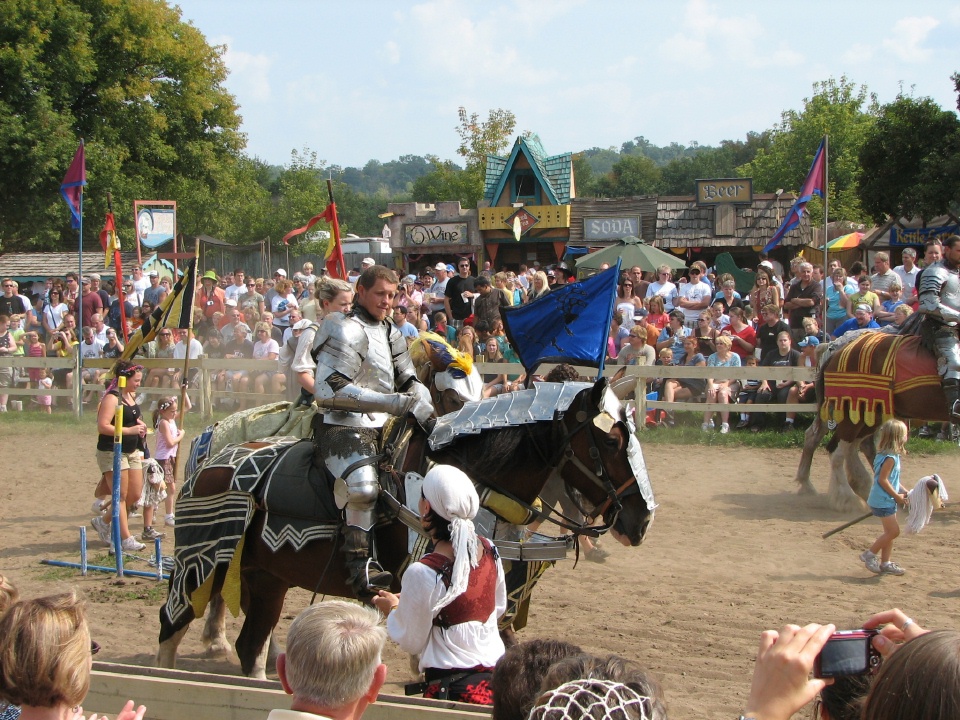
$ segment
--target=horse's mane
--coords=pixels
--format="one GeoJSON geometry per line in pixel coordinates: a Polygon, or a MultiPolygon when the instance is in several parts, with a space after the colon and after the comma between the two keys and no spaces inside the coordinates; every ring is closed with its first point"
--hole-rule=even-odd
{"type": "Polygon", "coordinates": [[[516,464],[519,452],[536,455],[534,444],[542,449],[548,444],[551,430],[551,421],[539,421],[528,425],[480,430],[476,435],[461,435],[436,452],[437,457],[448,453],[454,455],[470,468],[468,474],[482,481],[483,478],[497,476],[516,464]]]}

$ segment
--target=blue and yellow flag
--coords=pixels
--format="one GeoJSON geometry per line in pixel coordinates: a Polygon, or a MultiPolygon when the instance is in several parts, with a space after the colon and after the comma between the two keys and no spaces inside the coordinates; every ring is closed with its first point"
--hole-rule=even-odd
{"type": "Polygon", "coordinates": [[[185,272],[165,298],[143,322],[141,326],[130,338],[121,356],[122,360],[131,360],[141,345],[154,339],[160,328],[192,328],[192,316],[194,299],[196,288],[196,266],[197,260],[193,258],[185,272]]]}
{"type": "Polygon", "coordinates": [[[620,269],[620,259],[616,265],[589,278],[565,285],[524,306],[502,309],[502,315],[508,340],[517,353],[524,368],[530,373],[542,362],[566,362],[598,368],[602,371],[606,355],[608,334],[612,318],[620,269]]]}

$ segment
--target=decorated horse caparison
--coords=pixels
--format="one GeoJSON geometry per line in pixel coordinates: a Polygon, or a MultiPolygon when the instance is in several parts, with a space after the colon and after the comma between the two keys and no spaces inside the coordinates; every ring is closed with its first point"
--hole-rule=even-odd
{"type": "Polygon", "coordinates": [[[871,465],[874,456],[873,435],[884,421],[891,418],[939,421],[948,420],[935,357],[918,335],[864,331],[833,342],[824,349],[816,384],[819,412],[806,432],[803,450],[795,479],[801,494],[816,494],[809,477],[813,454],[828,431],[828,420],[836,423],[833,436],[827,446],[830,456],[830,481],[827,499],[832,509],[844,512],[862,507],[869,493],[873,478],[872,470],[864,465],[859,454],[862,449],[871,465]]]}
{"type": "MultiPolygon", "coordinates": [[[[333,500],[331,479],[311,471],[313,452],[310,440],[274,439],[229,446],[206,462],[187,480],[177,505],[176,549],[167,602],[160,611],[161,629],[157,665],[173,668],[178,645],[192,620],[211,607],[202,638],[212,652],[226,652],[225,609],[246,615],[235,646],[245,674],[264,678],[274,629],[288,588],[299,587],[327,595],[347,596],[346,572],[337,547],[339,515],[333,500]]],[[[404,473],[412,470],[423,474],[429,462],[455,465],[489,491],[480,494],[523,510],[532,506],[551,473],[557,473],[580,500],[589,520],[602,519],[600,528],[582,528],[582,532],[610,531],[624,546],[639,546],[652,520],[655,501],[637,441],[619,396],[631,388],[601,379],[594,383],[534,383],[535,388],[467,404],[458,412],[442,417],[429,437],[416,425],[398,421],[399,428],[387,440],[381,467],[381,520],[374,533],[378,561],[398,579],[415,554],[408,553],[408,527],[397,518],[403,516],[404,473]]]]}

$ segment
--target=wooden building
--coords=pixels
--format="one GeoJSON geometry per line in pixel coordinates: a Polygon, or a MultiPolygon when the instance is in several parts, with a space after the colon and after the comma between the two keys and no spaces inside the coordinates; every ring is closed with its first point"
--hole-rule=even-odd
{"type": "Polygon", "coordinates": [[[571,224],[571,200],[576,196],[571,153],[548,156],[536,134],[517,138],[509,157],[487,156],[484,198],[478,209],[479,228],[486,256],[496,267],[529,264],[538,261],[544,265],[555,263],[563,256],[570,238],[571,224]]]}
{"type": "MultiPolygon", "coordinates": [[[[757,255],[770,240],[795,201],[794,194],[754,194],[748,203],[729,203],[712,205],[699,203],[696,196],[661,196],[657,198],[656,232],[653,241],[656,246],[686,257],[690,260],[702,259],[709,265],[720,252],[729,252],[742,268],[756,265],[757,255]]],[[[812,242],[812,233],[808,216],[804,214],[798,227],[788,233],[771,255],[785,265],[798,250],[812,242]]]]}

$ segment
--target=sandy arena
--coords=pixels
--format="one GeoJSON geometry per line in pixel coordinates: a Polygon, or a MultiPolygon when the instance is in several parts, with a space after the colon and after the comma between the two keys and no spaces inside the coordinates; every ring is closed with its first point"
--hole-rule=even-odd
{"type": "MultiPolygon", "coordinates": [[[[646,542],[639,548],[624,548],[604,540],[612,555],[605,564],[563,562],[546,576],[535,595],[529,625],[520,637],[559,636],[595,653],[617,653],[641,661],[661,678],[672,719],[737,716],[749,690],[753,659],[760,632],[790,622],[832,622],[849,629],[875,611],[899,605],[926,627],[960,627],[960,573],[956,559],[960,518],[956,502],[935,514],[933,522],[918,536],[899,538],[893,556],[908,572],[902,577],[870,575],[856,557],[879,533],[879,520],[869,519],[825,541],[820,534],[854,517],[827,510],[825,496],[798,497],[792,481],[800,451],[710,448],[652,445],[644,449],[660,507],[646,542]]],[[[151,666],[156,648],[157,611],[165,593],[151,580],[128,579],[119,586],[112,575],[58,570],[40,564],[40,559],[78,560],[78,526],[90,523],[89,509],[96,480],[94,419],[88,415],[80,424],[1,423],[0,466],[4,468],[0,522],[0,568],[28,595],[48,594],[75,586],[88,597],[93,635],[103,647],[99,660],[151,666]]],[[[960,498],[956,456],[909,456],[903,461],[906,486],[924,474],[940,472],[952,494],[960,498]]],[[[180,669],[239,674],[237,658],[205,659],[196,622],[181,646],[180,669]]],[[[400,694],[408,675],[406,656],[388,643],[389,692],[400,694]]],[[[307,591],[290,592],[280,630],[281,642],[291,618],[310,601],[307,591]]],[[[820,492],[826,491],[827,461],[822,450],[815,459],[813,477],[820,492]]],[[[90,529],[92,562],[108,563],[106,550],[90,529]]],[[[231,643],[239,632],[240,620],[229,620],[231,643]]],[[[127,567],[147,570],[146,562],[130,562],[127,567]]],[[[164,551],[172,550],[172,534],[168,534],[164,551]]],[[[133,521],[138,534],[143,522],[133,521]]]]}

